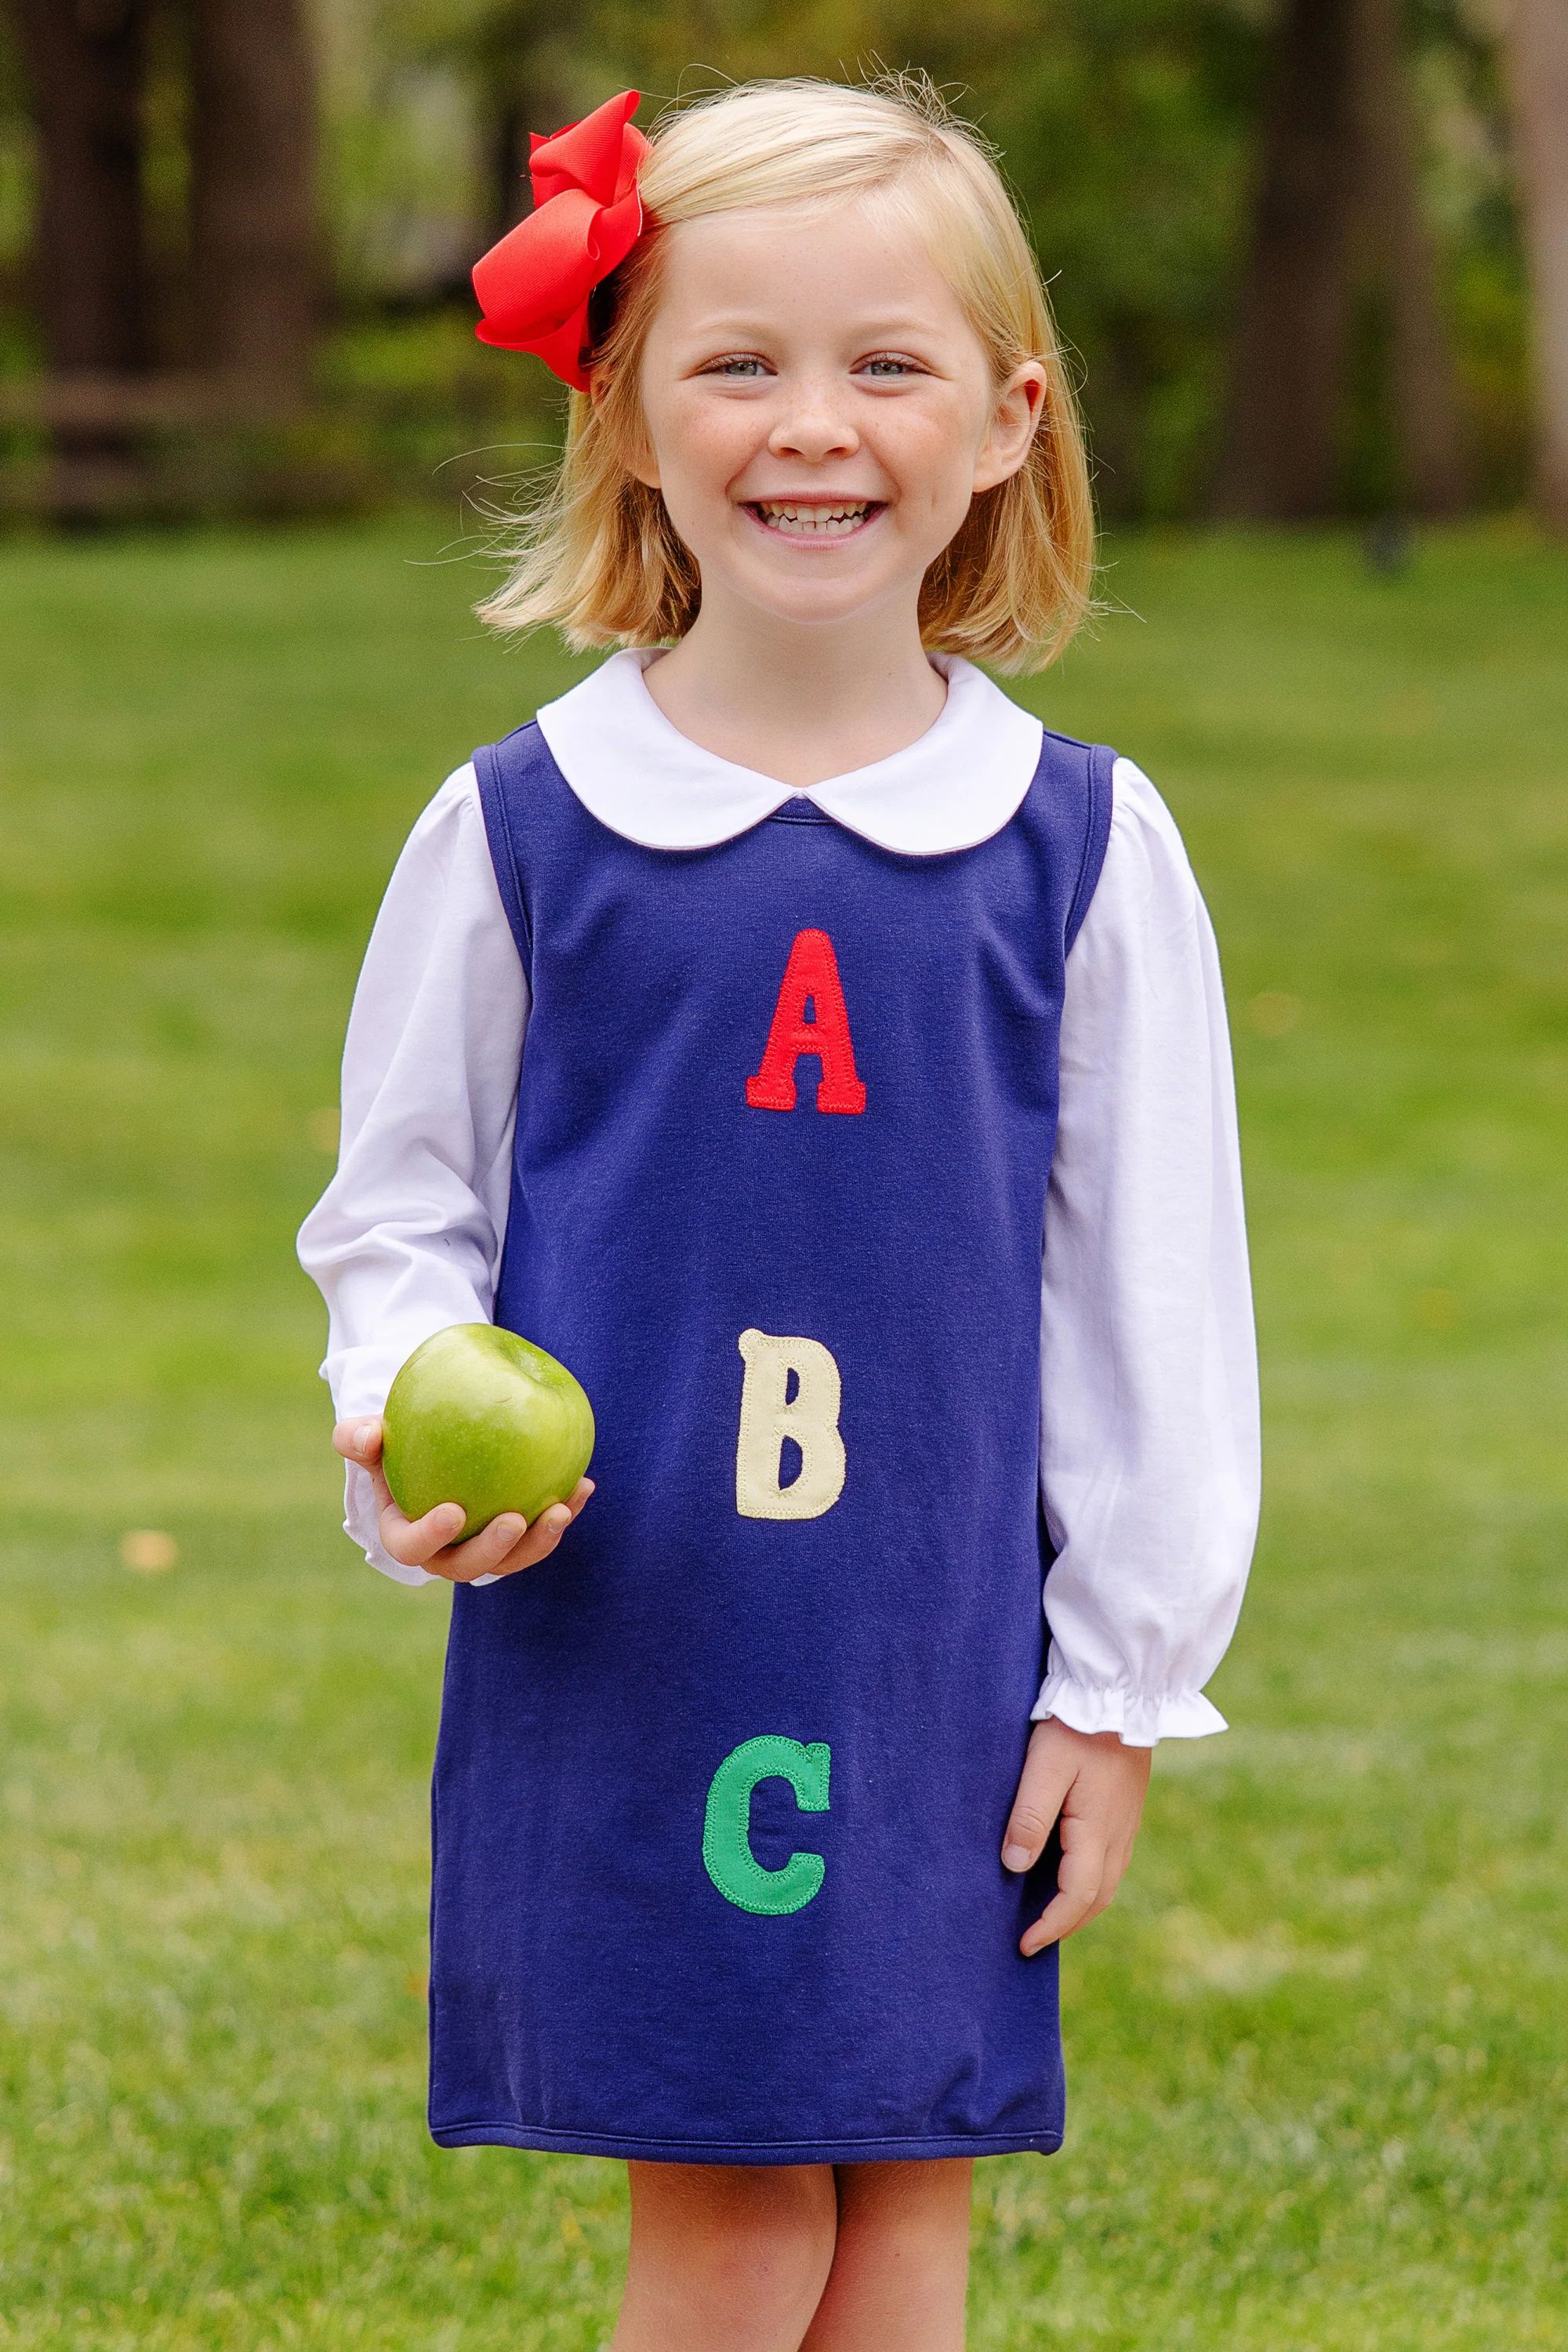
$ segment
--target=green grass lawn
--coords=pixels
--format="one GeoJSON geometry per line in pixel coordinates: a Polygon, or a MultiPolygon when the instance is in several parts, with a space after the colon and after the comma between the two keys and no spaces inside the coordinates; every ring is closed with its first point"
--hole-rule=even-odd
{"type": "MultiPolygon", "coordinates": [[[[346,532],[0,548],[4,1221],[0,1223],[5,1528],[0,1655],[0,2347],[176,2352],[590,2352],[608,2331],[625,2222],[614,2166],[487,2149],[442,2155],[423,2136],[426,1805],[445,1604],[376,1579],[338,1533],[318,1300],[292,1262],[292,1231],[329,1171],[321,1139],[358,950],[404,830],[447,770],[570,677],[559,654],[487,643],[466,611],[482,579],[426,520],[346,532]],[[119,1546],[136,1528],[177,1540],[167,1573],[129,1572],[119,1546]]],[[[1269,1500],[1250,1601],[1214,1694],[1236,1727],[1227,1738],[1161,1748],[1145,1836],[1124,1896],[1066,1955],[1070,2134],[1063,2155],[981,2167],[972,2340],[981,2352],[1064,2343],[1117,2352],[1479,2352],[1568,2344],[1563,2190],[1568,2053],[1563,1557],[1568,1521],[1568,557],[1503,527],[1433,541],[1401,579],[1373,579],[1349,540],[1124,543],[1107,577],[1115,612],[1037,695],[1051,722],[1128,749],[1172,800],[1216,917],[1235,1016],[1266,1381],[1269,1500]]]]}

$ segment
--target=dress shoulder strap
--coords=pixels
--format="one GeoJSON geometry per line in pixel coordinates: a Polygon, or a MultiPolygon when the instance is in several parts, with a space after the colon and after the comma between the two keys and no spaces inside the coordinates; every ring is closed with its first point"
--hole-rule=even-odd
{"type": "Polygon", "coordinates": [[[1117,754],[1110,746],[1089,743],[1046,729],[1038,765],[1018,813],[1039,838],[1051,872],[1061,878],[1062,952],[1069,951],[1089,906],[1102,869],[1109,837],[1113,799],[1112,775],[1117,754]]]}
{"type": "Polygon", "coordinates": [[[491,858],[503,907],[525,967],[531,964],[532,950],[529,845],[538,839],[540,828],[567,814],[559,804],[563,797],[570,799],[538,723],[533,719],[498,741],[475,750],[473,760],[491,858]]]}

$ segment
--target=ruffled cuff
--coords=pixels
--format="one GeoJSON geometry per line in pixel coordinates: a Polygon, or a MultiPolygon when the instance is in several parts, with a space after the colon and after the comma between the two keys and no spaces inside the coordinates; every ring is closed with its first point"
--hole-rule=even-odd
{"type": "Polygon", "coordinates": [[[1152,1748],[1163,1738],[1197,1738],[1226,1730],[1226,1721],[1199,1690],[1163,1693],[1135,1691],[1122,1686],[1097,1686],[1077,1681],[1061,1668],[1053,1668],[1047,1675],[1031,1715],[1032,1721],[1053,1717],[1083,1733],[1118,1732],[1124,1745],[1152,1748]]]}

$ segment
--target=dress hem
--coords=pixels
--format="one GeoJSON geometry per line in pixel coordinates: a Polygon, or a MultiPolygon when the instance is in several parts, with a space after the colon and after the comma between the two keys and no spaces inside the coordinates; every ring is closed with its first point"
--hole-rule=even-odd
{"type": "Polygon", "coordinates": [[[991,2156],[1022,2153],[1055,2154],[1064,2142],[1062,2132],[1013,2133],[769,2143],[670,2140],[619,2135],[553,2130],[543,2126],[482,2121],[429,2128],[436,2145],[448,2148],[489,2145],[645,2161],[752,2165],[784,2165],[991,2156]]]}

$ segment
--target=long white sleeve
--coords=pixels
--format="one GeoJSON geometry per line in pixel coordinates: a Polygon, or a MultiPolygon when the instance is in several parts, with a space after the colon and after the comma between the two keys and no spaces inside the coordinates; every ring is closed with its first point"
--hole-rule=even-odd
{"type": "MultiPolygon", "coordinates": [[[[339,1418],[380,1412],[395,1373],[416,1345],[450,1323],[489,1320],[509,1201],[510,1149],[520,1056],[529,1008],[527,984],[495,883],[472,767],[451,775],[415,824],[391,878],[368,945],[350,1017],[342,1064],[342,1134],[338,1171],[299,1234],[300,1261],[322,1291],[329,1309],[329,1350],[321,1367],[339,1418]]],[[[380,1546],[369,1475],[347,1465],[344,1527],[383,1572],[407,1585],[432,1581],[426,1571],[395,1563],[380,1546]]]]}
{"type": "Polygon", "coordinates": [[[1101,877],[1068,963],[1062,1029],[1059,1130],[1047,1211],[1043,1266],[1041,1484],[1047,1528],[1058,1554],[1045,1591],[1051,1644],[1036,1717],[1054,1716],[1082,1732],[1114,1730],[1133,1746],[1226,1728],[1201,1688],[1225,1652],[1238,1613],[1256,1531],[1260,1469],[1256,1361],[1229,1043],[1215,937],[1173,823],[1152,784],[1129,761],[1116,763],[1114,815],[1101,877]]]}

